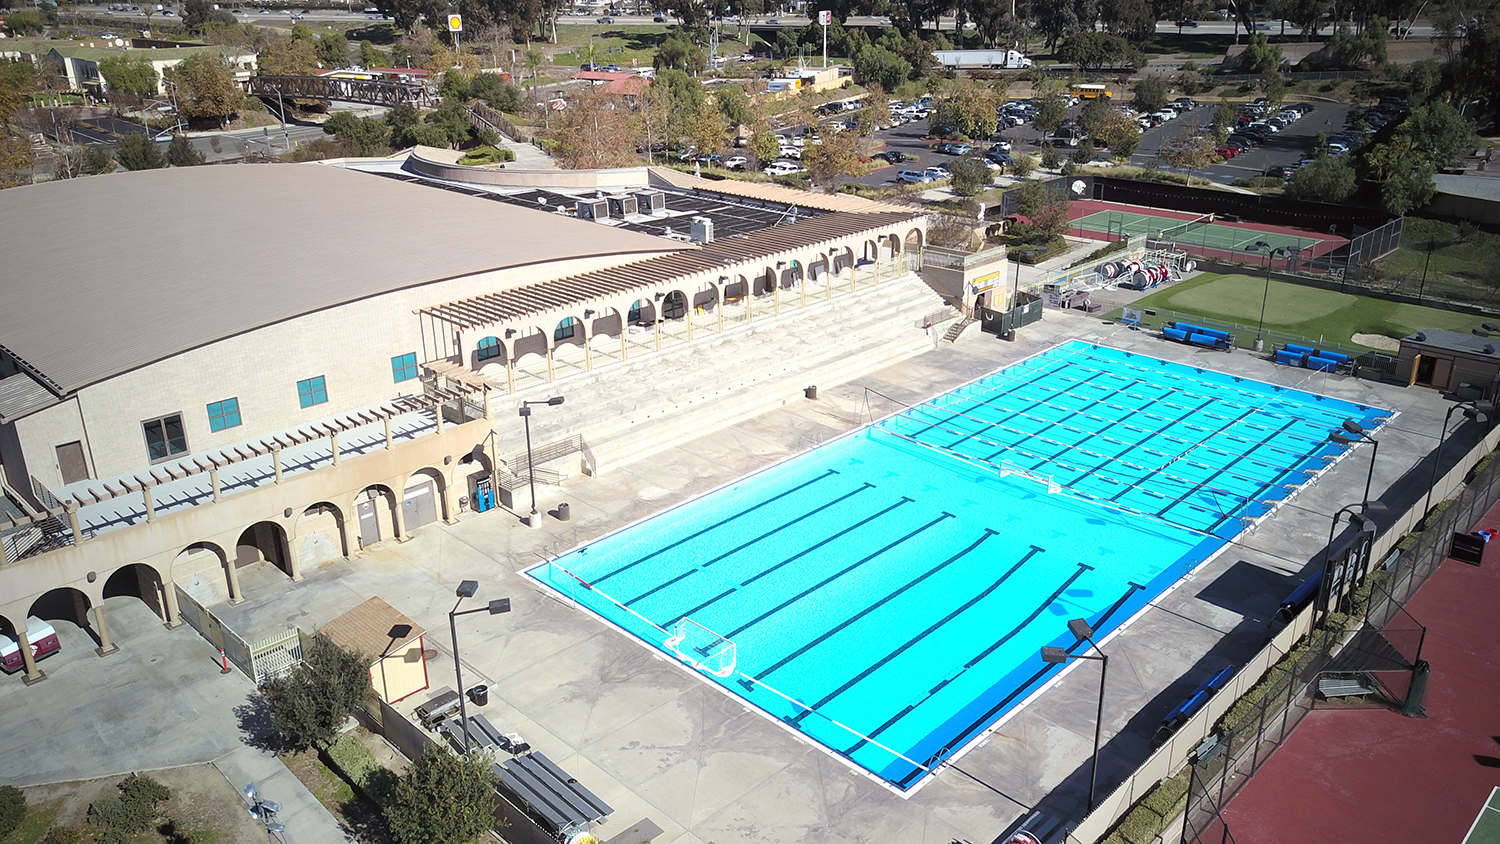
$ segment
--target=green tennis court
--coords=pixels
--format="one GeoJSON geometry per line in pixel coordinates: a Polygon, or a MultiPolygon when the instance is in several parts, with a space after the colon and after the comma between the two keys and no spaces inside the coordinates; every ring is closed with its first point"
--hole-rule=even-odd
{"type": "Polygon", "coordinates": [[[1480,812],[1470,829],[1462,844],[1500,844],[1500,787],[1493,789],[1485,805],[1480,812]]]}
{"type": "Polygon", "coordinates": [[[1284,248],[1290,250],[1306,251],[1323,241],[1315,237],[1300,237],[1281,233],[1242,228],[1215,223],[1211,214],[1195,220],[1185,220],[1114,210],[1103,210],[1071,221],[1070,225],[1078,229],[1121,238],[1141,236],[1227,251],[1239,251],[1258,242],[1264,242],[1272,249],[1284,248]]]}

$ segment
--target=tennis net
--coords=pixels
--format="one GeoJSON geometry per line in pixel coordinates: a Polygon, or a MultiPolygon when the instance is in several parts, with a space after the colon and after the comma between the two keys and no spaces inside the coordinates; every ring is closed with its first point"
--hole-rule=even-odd
{"type": "Polygon", "coordinates": [[[1159,240],[1179,240],[1214,223],[1214,214],[1209,214],[1173,227],[1161,230],[1159,240]]]}

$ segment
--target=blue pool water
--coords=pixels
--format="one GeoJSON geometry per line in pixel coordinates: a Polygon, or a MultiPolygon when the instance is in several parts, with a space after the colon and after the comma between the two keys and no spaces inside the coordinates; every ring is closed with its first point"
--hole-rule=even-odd
{"type": "Polygon", "coordinates": [[[1373,429],[1389,414],[1385,411],[1074,340],[529,570],[529,575],[664,653],[704,669],[701,675],[900,789],[908,789],[1036,689],[1055,667],[1039,660],[1042,645],[1077,647],[1064,622],[1086,617],[1101,636],[1110,632],[1319,471],[1341,449],[1326,439],[1347,418],[1373,429]]]}

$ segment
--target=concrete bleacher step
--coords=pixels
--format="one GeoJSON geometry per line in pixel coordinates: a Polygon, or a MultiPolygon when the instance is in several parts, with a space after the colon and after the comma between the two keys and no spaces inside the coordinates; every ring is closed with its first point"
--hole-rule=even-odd
{"type": "Polygon", "coordinates": [[[941,305],[941,299],[914,275],[846,296],[700,340],[522,392],[517,398],[535,398],[529,393],[566,392],[569,403],[548,414],[546,440],[581,433],[605,466],[635,460],[712,429],[761,414],[792,399],[801,400],[804,386],[832,386],[932,348],[928,336],[912,321],[941,305]]]}

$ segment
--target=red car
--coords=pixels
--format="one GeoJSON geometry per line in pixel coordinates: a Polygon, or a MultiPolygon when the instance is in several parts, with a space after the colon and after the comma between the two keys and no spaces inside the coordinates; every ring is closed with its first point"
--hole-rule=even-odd
{"type": "Polygon", "coordinates": [[[1216,153],[1226,159],[1234,158],[1240,151],[1240,148],[1233,146],[1224,146],[1217,149],[1216,153]]]}

